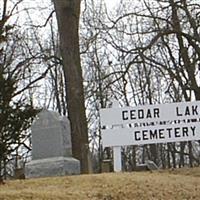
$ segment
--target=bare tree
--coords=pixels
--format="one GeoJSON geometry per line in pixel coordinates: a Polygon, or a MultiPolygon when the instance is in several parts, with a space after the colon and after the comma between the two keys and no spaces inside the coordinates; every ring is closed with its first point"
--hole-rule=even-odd
{"type": "Polygon", "coordinates": [[[89,148],[88,141],[88,135],[87,122],[85,112],[84,98],[83,83],[82,72],[80,60],[79,41],[79,26],[80,6],[81,0],[76,0],[72,1],[68,0],[64,1],[54,0],[54,2],[57,18],[58,23],[58,27],[60,35],[61,52],[63,59],[64,71],[66,83],[67,104],[69,120],[70,120],[72,133],[72,152],[75,158],[79,159],[81,163],[81,173],[88,173],[88,158],[89,160],[88,153],[89,148]]]}
{"type": "MultiPolygon", "coordinates": [[[[92,14],[84,22],[88,28],[86,55],[92,58],[89,63],[87,59],[87,66],[95,66],[97,72],[100,68],[102,73],[100,77],[101,82],[102,92],[101,97],[105,97],[118,99],[123,106],[129,104],[133,105],[150,103],[149,104],[180,101],[190,101],[192,97],[199,100],[199,22],[199,5],[192,1],[178,1],[168,0],[164,1],[150,0],[143,0],[136,3],[132,1],[121,2],[118,8],[110,14],[106,8],[99,16],[95,9],[91,9],[90,5],[86,7],[92,14]],[[93,15],[96,19],[89,20],[93,15]],[[107,70],[102,71],[105,67],[107,70]]],[[[186,163],[185,156],[189,155],[191,167],[193,162],[197,162],[192,153],[192,145],[188,143],[162,145],[153,145],[144,147],[145,157],[157,161],[159,164],[161,158],[164,167],[166,158],[169,167],[172,164],[175,168],[178,163],[180,167],[186,163]]],[[[99,5],[98,9],[103,5],[99,5]]],[[[95,89],[92,93],[95,94],[95,89]]]]}

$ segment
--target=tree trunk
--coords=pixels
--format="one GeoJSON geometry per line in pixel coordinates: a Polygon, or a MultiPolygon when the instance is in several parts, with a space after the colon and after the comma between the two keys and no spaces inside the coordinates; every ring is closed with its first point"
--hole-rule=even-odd
{"type": "Polygon", "coordinates": [[[68,116],[71,124],[72,144],[72,152],[74,157],[80,160],[81,164],[81,173],[88,173],[88,137],[87,122],[85,113],[84,96],[83,86],[82,71],[80,61],[79,38],[79,26],[80,6],[81,0],[53,0],[57,17],[59,34],[60,34],[60,40],[62,59],[63,57],[64,70],[66,81],[67,106],[68,110],[68,116]]]}
{"type": "Polygon", "coordinates": [[[171,164],[170,153],[170,145],[171,144],[167,143],[167,162],[168,168],[171,168],[171,164]]]}
{"type": "Polygon", "coordinates": [[[176,167],[176,153],[175,155],[176,150],[175,143],[172,143],[171,146],[172,148],[171,149],[172,163],[174,170],[176,167]]]}
{"type": "Polygon", "coordinates": [[[188,141],[189,155],[189,161],[190,167],[193,167],[193,163],[194,161],[193,156],[194,158],[192,150],[192,142],[190,141],[188,141]]]}
{"type": "Polygon", "coordinates": [[[185,162],[184,155],[185,147],[186,143],[184,142],[180,142],[180,155],[179,168],[184,167],[185,166],[185,162]]]}

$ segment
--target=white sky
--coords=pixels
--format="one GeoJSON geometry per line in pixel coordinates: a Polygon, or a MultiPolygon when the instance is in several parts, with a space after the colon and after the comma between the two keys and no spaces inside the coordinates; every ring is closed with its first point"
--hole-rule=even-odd
{"type": "Polygon", "coordinates": [[[120,0],[104,0],[109,8],[113,8],[114,6],[120,2],[120,0]]]}

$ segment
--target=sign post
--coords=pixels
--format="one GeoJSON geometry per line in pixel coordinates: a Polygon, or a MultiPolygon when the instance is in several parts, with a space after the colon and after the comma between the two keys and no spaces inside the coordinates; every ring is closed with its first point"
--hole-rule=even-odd
{"type": "Polygon", "coordinates": [[[114,165],[114,170],[115,172],[119,172],[122,171],[122,166],[121,151],[121,146],[115,146],[113,147],[113,151],[114,165]]]}
{"type": "MultiPolygon", "coordinates": [[[[119,172],[122,171],[122,166],[121,151],[121,146],[115,146],[117,145],[113,146],[113,150],[114,166],[114,170],[115,172],[119,172]]],[[[117,101],[113,101],[112,106],[112,108],[119,108],[119,103],[117,101]]],[[[118,128],[116,127],[115,127],[116,129],[118,128]]],[[[114,130],[114,127],[113,128],[114,130]]]]}
{"type": "Polygon", "coordinates": [[[196,101],[194,102],[186,102],[166,104],[151,105],[147,105],[134,107],[129,107],[119,108],[118,103],[114,102],[112,108],[104,109],[100,110],[101,122],[101,126],[107,127],[106,129],[102,129],[102,137],[103,147],[113,147],[114,161],[114,171],[116,172],[121,171],[122,167],[121,162],[121,146],[136,145],[152,144],[159,143],[178,142],[185,141],[200,140],[200,101],[196,101]]]}

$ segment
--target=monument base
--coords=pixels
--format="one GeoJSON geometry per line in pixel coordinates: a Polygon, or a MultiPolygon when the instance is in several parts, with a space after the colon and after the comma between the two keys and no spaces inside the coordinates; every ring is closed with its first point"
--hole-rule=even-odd
{"type": "Polygon", "coordinates": [[[43,159],[33,160],[26,164],[25,169],[25,177],[28,178],[46,177],[57,176],[73,175],[80,174],[80,163],[78,160],[71,157],[51,157],[53,158],[49,158],[43,159]]]}

